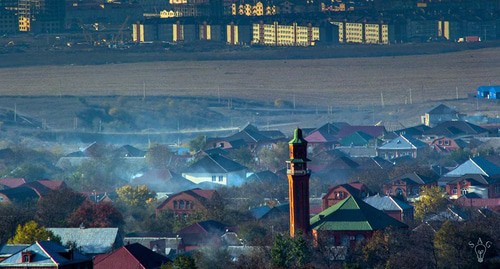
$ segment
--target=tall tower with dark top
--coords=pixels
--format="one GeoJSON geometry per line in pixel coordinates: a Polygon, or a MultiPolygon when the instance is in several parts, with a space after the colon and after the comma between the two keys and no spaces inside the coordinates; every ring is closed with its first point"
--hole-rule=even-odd
{"type": "Polygon", "coordinates": [[[307,142],[303,137],[301,128],[294,131],[294,138],[289,143],[289,160],[286,161],[287,165],[287,174],[289,186],[290,219],[290,236],[294,237],[297,232],[301,231],[304,235],[308,234],[310,225],[309,224],[310,219],[309,206],[309,184],[310,172],[307,168],[307,162],[310,161],[307,157],[307,142]]]}

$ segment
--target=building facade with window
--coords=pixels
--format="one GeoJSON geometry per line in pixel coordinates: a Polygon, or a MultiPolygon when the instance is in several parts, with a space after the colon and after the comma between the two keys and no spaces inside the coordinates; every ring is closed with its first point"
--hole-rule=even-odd
{"type": "Polygon", "coordinates": [[[173,212],[177,216],[188,217],[193,214],[202,214],[206,212],[220,197],[218,193],[214,190],[205,190],[197,188],[197,189],[188,190],[171,195],[156,208],[156,213],[159,214],[163,211],[167,210],[173,212]]]}

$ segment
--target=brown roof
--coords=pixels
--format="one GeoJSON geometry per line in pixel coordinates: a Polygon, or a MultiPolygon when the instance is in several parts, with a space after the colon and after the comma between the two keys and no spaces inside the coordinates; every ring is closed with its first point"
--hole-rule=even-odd
{"type": "Polygon", "coordinates": [[[20,186],[26,183],[26,180],[23,178],[0,178],[0,184],[3,185],[7,186],[11,188],[19,187],[20,186]]]}
{"type": "Polygon", "coordinates": [[[39,183],[48,188],[52,190],[59,190],[67,187],[65,182],[62,180],[38,180],[39,183]]]}

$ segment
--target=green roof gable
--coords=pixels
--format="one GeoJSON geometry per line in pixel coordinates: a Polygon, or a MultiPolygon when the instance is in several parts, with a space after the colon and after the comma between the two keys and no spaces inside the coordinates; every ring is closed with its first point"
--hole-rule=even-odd
{"type": "Polygon", "coordinates": [[[407,225],[389,216],[385,213],[371,206],[360,199],[350,196],[349,197],[326,209],[310,219],[311,230],[332,231],[368,231],[381,230],[391,226],[399,228],[407,228],[407,225]]]}

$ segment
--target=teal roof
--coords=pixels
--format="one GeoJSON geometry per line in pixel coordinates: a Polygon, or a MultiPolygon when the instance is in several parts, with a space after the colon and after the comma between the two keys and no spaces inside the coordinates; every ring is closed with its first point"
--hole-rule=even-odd
{"type": "Polygon", "coordinates": [[[307,144],[307,141],[303,138],[302,131],[300,128],[296,128],[294,132],[294,137],[290,142],[289,140],[289,144],[307,144]]]}
{"type": "Polygon", "coordinates": [[[361,131],[358,131],[354,133],[343,138],[340,142],[341,146],[364,146],[368,144],[371,139],[372,141],[373,137],[372,136],[366,133],[361,131]]]}
{"type": "Polygon", "coordinates": [[[407,225],[389,216],[385,213],[371,206],[360,199],[350,195],[349,197],[321,212],[310,219],[311,229],[323,231],[368,231],[381,230],[391,226],[399,228],[407,228],[407,225]]]}

